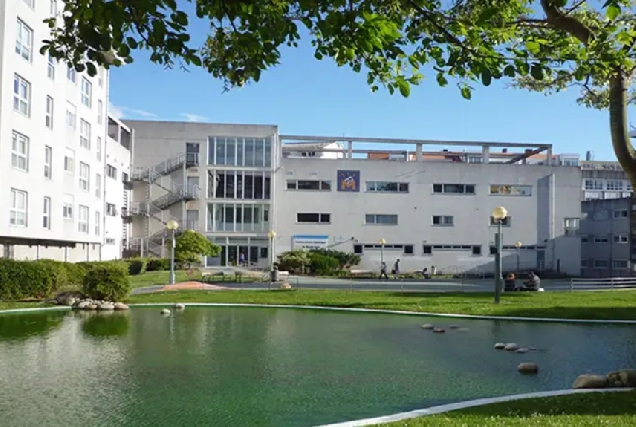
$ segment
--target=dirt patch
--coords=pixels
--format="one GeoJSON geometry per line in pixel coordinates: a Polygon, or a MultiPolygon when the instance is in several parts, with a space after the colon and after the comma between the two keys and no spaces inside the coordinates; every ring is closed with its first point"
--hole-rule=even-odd
{"type": "Polygon", "coordinates": [[[165,291],[176,290],[174,291],[183,290],[224,290],[228,288],[217,285],[205,284],[200,282],[191,281],[187,282],[178,283],[173,285],[167,285],[162,288],[161,291],[165,291]]]}

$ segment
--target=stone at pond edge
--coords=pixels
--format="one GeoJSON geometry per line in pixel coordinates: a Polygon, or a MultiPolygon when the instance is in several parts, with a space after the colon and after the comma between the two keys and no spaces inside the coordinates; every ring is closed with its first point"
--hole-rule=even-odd
{"type": "Polygon", "coordinates": [[[520,348],[518,344],[514,343],[509,343],[505,345],[504,350],[507,351],[516,351],[520,348]]]}
{"type": "Polygon", "coordinates": [[[520,373],[527,374],[534,374],[538,373],[538,365],[534,363],[520,363],[517,368],[520,373]]]}
{"type": "Polygon", "coordinates": [[[111,311],[109,310],[114,310],[115,308],[114,304],[106,302],[103,302],[99,307],[100,310],[105,310],[111,311]]]}
{"type": "Polygon", "coordinates": [[[173,308],[179,310],[183,310],[185,309],[185,305],[181,303],[175,303],[173,306],[173,308]]]}
{"type": "Polygon", "coordinates": [[[280,285],[280,289],[290,289],[292,288],[290,284],[287,282],[285,282],[280,285]]]}
{"type": "Polygon", "coordinates": [[[85,308],[85,309],[90,310],[94,310],[98,309],[98,305],[94,303],[92,303],[88,304],[85,308]]]}
{"type": "Polygon", "coordinates": [[[506,344],[504,343],[496,343],[494,346],[495,349],[499,349],[500,350],[505,348],[506,346],[506,344]]]}
{"type": "Polygon", "coordinates": [[[523,354],[527,353],[529,350],[526,348],[520,348],[516,350],[516,353],[523,354]]]}
{"type": "Polygon", "coordinates": [[[449,325],[449,329],[454,330],[458,329],[460,328],[456,325],[449,325]]]}
{"type": "Polygon", "coordinates": [[[165,309],[165,308],[161,310],[161,314],[166,315],[170,315],[171,313],[169,309],[165,309]]]}
{"type": "Polygon", "coordinates": [[[614,387],[636,387],[636,371],[632,370],[622,370],[609,373],[607,377],[608,378],[609,386],[614,387]]]}
{"type": "Polygon", "coordinates": [[[441,328],[434,328],[433,331],[435,333],[445,333],[445,330],[441,328]]]}
{"type": "Polygon", "coordinates": [[[117,310],[126,310],[130,308],[125,304],[120,302],[116,302],[114,305],[114,309],[117,310]]]}
{"type": "Polygon", "coordinates": [[[609,386],[609,382],[608,377],[599,375],[581,375],[573,382],[573,389],[594,389],[605,388],[609,386]]]}
{"type": "Polygon", "coordinates": [[[433,330],[434,328],[435,327],[431,324],[425,324],[421,326],[422,329],[429,330],[433,330]]]}

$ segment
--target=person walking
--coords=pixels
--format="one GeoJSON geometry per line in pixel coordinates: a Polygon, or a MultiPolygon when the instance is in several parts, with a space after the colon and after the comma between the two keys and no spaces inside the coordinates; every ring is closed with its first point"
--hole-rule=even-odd
{"type": "Polygon", "coordinates": [[[382,261],[381,263],[381,267],[379,279],[384,279],[388,280],[389,278],[387,274],[387,267],[386,262],[382,261]]]}
{"type": "Polygon", "coordinates": [[[394,277],[394,279],[398,279],[399,277],[399,267],[400,259],[397,259],[394,264],[393,267],[392,273],[394,277]]]}

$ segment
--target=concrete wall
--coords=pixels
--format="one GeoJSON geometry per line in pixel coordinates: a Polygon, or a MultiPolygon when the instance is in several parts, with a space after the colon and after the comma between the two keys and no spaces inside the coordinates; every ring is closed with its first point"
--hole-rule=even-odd
{"type": "Polygon", "coordinates": [[[590,200],[582,203],[583,218],[581,222],[582,248],[582,272],[584,276],[593,277],[622,277],[631,275],[630,261],[630,197],[620,199],[590,200]]]}
{"type": "MultiPolygon", "coordinates": [[[[0,21],[2,37],[2,48],[0,56],[0,202],[0,238],[22,239],[24,243],[37,239],[87,243],[96,247],[95,251],[88,250],[88,258],[97,259],[102,236],[95,233],[95,213],[103,210],[103,198],[95,194],[94,183],[95,173],[103,171],[102,162],[96,157],[96,139],[105,140],[105,124],[107,99],[108,77],[106,72],[100,86],[97,76],[93,78],[78,73],[75,84],[67,78],[67,66],[56,63],[54,76],[52,80],[47,76],[48,58],[39,52],[42,40],[48,37],[49,29],[42,21],[50,16],[50,3],[37,1],[33,11],[22,1],[4,1],[0,7],[0,21]],[[30,83],[29,112],[25,115],[14,111],[13,88],[14,73],[30,83]],[[12,188],[27,193],[27,224],[21,227],[10,223],[12,188]],[[12,136],[14,131],[28,137],[28,167],[26,171],[12,166],[12,136]],[[16,39],[16,29],[18,18],[34,31],[30,59],[25,59],[15,51],[16,39]],[[79,184],[79,162],[88,164],[90,171],[90,191],[82,191],[79,184]],[[89,149],[80,146],[80,119],[89,123],[91,128],[89,149]],[[84,76],[90,81],[92,90],[90,106],[82,104],[81,83],[84,76]],[[78,218],[80,204],[89,208],[87,232],[79,231],[78,218]],[[50,179],[44,177],[45,157],[45,145],[52,148],[52,173],[50,179]],[[63,219],[63,203],[66,195],[73,198],[73,219],[63,219]],[[52,129],[45,125],[47,97],[53,98],[52,129]],[[73,152],[74,173],[64,172],[64,156],[69,151],[73,152]],[[76,109],[75,129],[68,126],[66,114],[70,102],[76,109]],[[44,197],[49,197],[51,201],[50,226],[44,226],[44,197]],[[97,112],[100,104],[103,111],[97,112]]],[[[5,249],[19,258],[35,258],[38,254],[37,248],[26,246],[5,249]]],[[[63,250],[40,250],[39,256],[63,259],[63,250]]],[[[68,258],[87,259],[86,251],[81,248],[71,249],[68,258]]]]}
{"type": "Polygon", "coordinates": [[[565,218],[580,218],[581,174],[577,167],[555,167],[535,165],[461,164],[442,162],[393,162],[378,160],[335,160],[283,159],[276,189],[276,253],[292,249],[293,236],[328,236],[328,245],[341,250],[352,251],[355,245],[378,245],[375,249],[365,248],[361,268],[377,270],[383,253],[385,261],[391,264],[399,257],[402,270],[418,270],[435,265],[439,271],[457,272],[471,270],[492,271],[494,267],[489,248],[494,242],[495,227],[490,226],[490,217],[493,207],[506,206],[511,217],[511,227],[503,227],[504,269],[516,269],[517,256],[516,241],[523,244],[518,252],[521,268],[537,268],[538,252],[543,251],[546,269],[558,269],[577,276],[580,272],[580,237],[564,237],[565,218]],[[332,182],[332,191],[294,191],[286,189],[286,180],[322,180],[332,182]],[[405,193],[366,192],[366,181],[386,181],[408,183],[409,191],[405,193]],[[338,171],[359,171],[360,192],[338,191],[338,171]],[[491,184],[532,186],[531,196],[489,195],[491,184]],[[435,194],[432,187],[436,183],[474,184],[476,194],[435,194]],[[365,225],[365,214],[398,214],[398,225],[365,225]],[[330,222],[322,224],[301,224],[297,222],[297,213],[330,213],[330,222]],[[433,225],[433,215],[453,216],[453,226],[433,225]],[[413,254],[404,253],[404,249],[386,249],[393,245],[413,245],[413,254]],[[473,255],[471,250],[452,246],[481,246],[481,255],[473,255]],[[434,246],[431,254],[424,254],[424,246],[434,246]],[[386,241],[384,252],[378,247],[382,238],[386,241]],[[449,248],[434,248],[443,245],[449,248]]]}

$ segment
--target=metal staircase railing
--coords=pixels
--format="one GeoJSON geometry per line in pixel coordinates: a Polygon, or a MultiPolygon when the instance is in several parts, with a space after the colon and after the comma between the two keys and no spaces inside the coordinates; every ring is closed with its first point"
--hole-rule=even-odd
{"type": "Polygon", "coordinates": [[[186,168],[199,166],[199,153],[183,153],[170,158],[152,167],[133,167],[131,173],[131,180],[136,181],[144,181],[148,183],[153,183],[161,177],[169,174],[183,167],[185,163],[186,168]]]}
{"type": "Polygon", "coordinates": [[[128,243],[128,249],[142,253],[146,256],[153,255],[160,258],[163,254],[162,246],[151,241],[143,238],[131,238],[128,243]]]}
{"type": "Polygon", "coordinates": [[[167,191],[164,195],[152,201],[152,204],[158,208],[164,210],[168,208],[177,202],[197,200],[201,189],[196,185],[192,185],[188,187],[178,184],[173,183],[173,187],[171,191],[167,191]]]}
{"type": "Polygon", "coordinates": [[[130,216],[150,216],[156,219],[165,225],[172,220],[178,221],[176,217],[173,216],[156,206],[152,203],[140,202],[133,202],[127,212],[130,216]]]}

